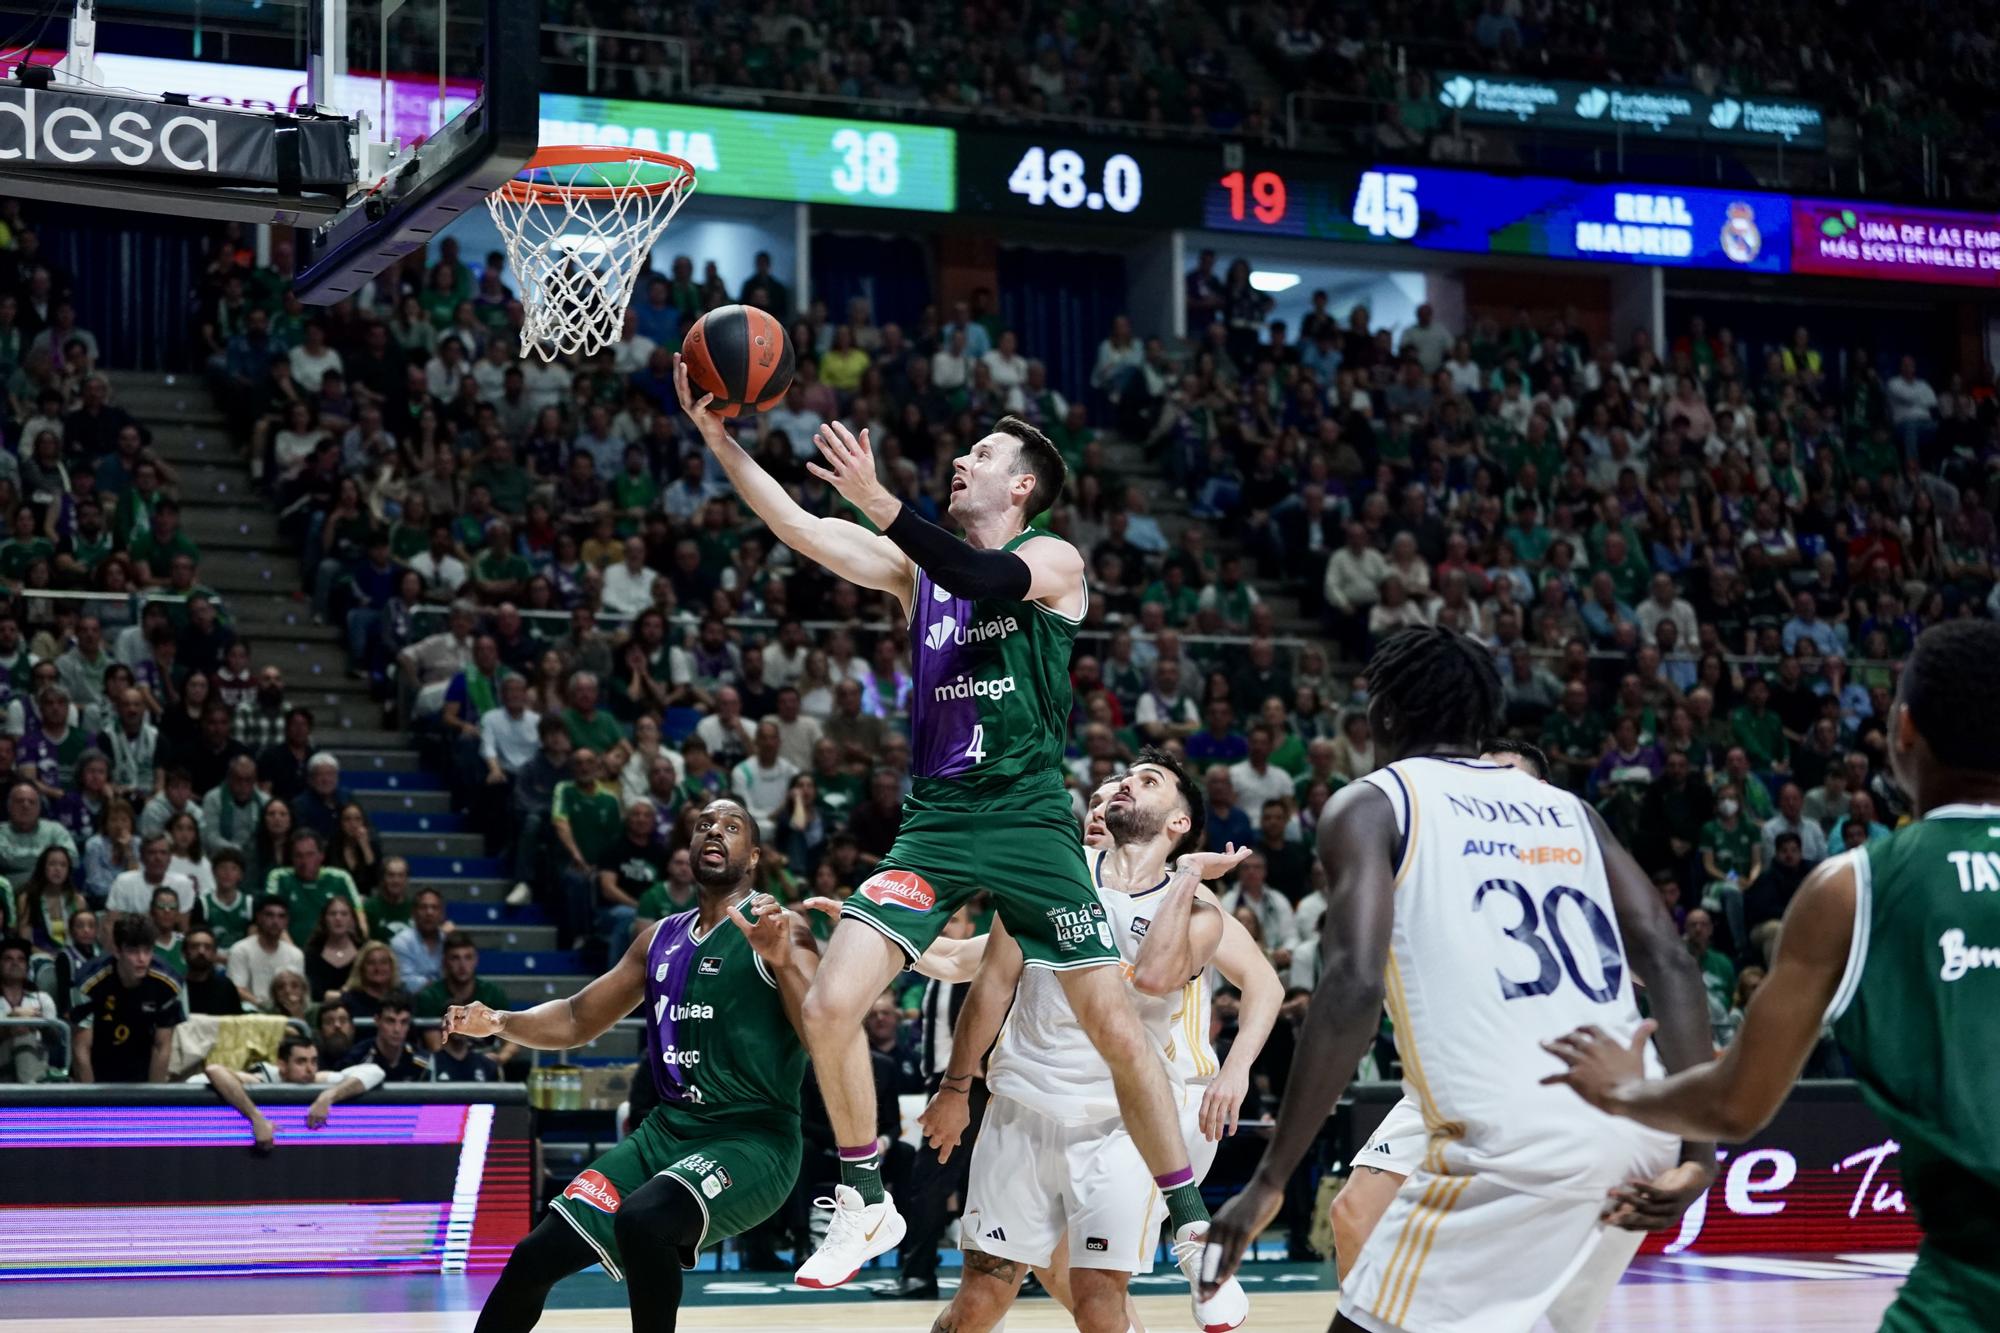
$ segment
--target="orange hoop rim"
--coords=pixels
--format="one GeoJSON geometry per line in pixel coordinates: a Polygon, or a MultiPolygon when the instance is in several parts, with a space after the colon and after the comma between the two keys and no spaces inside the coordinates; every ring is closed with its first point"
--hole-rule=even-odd
{"type": "Polygon", "coordinates": [[[572,145],[540,148],[523,166],[523,172],[563,166],[584,166],[601,163],[640,162],[675,168],[679,175],[664,181],[630,183],[624,186],[583,185],[524,180],[517,177],[506,182],[495,192],[515,203],[529,203],[541,200],[615,200],[638,195],[655,196],[694,189],[696,182],[695,168],[683,158],[650,149],[609,145],[572,145]]]}

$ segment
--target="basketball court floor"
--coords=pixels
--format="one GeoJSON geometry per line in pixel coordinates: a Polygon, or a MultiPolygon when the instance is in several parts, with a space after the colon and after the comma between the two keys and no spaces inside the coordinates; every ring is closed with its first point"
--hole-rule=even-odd
{"type": "MultiPolygon", "coordinates": [[[[0,1331],[31,1329],[38,1333],[124,1333],[141,1320],[150,1333],[266,1333],[278,1322],[290,1333],[470,1333],[492,1278],[485,1276],[191,1279],[9,1284],[0,1300],[0,1331]]],[[[1760,1327],[1796,1333],[1862,1333],[1875,1329],[1912,1259],[1907,1254],[1801,1258],[1645,1258],[1634,1266],[1599,1326],[1601,1333],[1638,1333],[1760,1327]]],[[[762,1330],[772,1333],[851,1329],[877,1333],[926,1333],[943,1303],[875,1301],[861,1283],[834,1293],[793,1288],[780,1274],[692,1274],[680,1333],[762,1330]]],[[[1323,1333],[1336,1302],[1329,1266],[1266,1263],[1245,1272],[1255,1333],[1323,1333]]],[[[594,1270],[558,1286],[538,1328],[554,1333],[620,1333],[630,1327],[621,1289],[594,1270]]],[[[1193,1326],[1179,1277],[1161,1272],[1138,1285],[1140,1313],[1151,1333],[1181,1333],[1193,1326]]],[[[1011,1331],[1073,1328],[1064,1311],[1045,1297],[1022,1302],[1006,1322],[1011,1331]]]]}

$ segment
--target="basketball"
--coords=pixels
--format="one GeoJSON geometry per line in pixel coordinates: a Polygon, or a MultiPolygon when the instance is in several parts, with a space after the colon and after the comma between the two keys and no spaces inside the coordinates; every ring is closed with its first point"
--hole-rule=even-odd
{"type": "Polygon", "coordinates": [[[756,307],[738,304],[720,307],[700,317],[684,339],[682,350],[693,386],[700,392],[716,395],[710,409],[725,417],[734,417],[748,410],[761,413],[777,405],[788,389],[794,374],[794,354],[781,323],[770,314],[756,307]]]}

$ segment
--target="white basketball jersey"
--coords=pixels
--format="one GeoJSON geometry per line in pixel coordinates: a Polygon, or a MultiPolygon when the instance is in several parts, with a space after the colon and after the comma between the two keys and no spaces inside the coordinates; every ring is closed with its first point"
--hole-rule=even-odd
{"type": "MultiPolygon", "coordinates": [[[[1528,1194],[1594,1196],[1619,1179],[1633,1158],[1637,1137],[1658,1138],[1655,1132],[1599,1113],[1566,1087],[1539,1084],[1561,1066],[1539,1043],[1590,1023],[1627,1042],[1640,1021],[1600,849],[1581,799],[1514,768],[1468,759],[1425,757],[1396,762],[1363,778],[1390,798],[1402,833],[1386,994],[1408,1091],[1422,1111],[1431,1138],[1423,1164],[1433,1172],[1483,1175],[1528,1194]]],[[[1661,1073],[1657,1056],[1648,1047],[1648,1073],[1661,1073]]]]}
{"type": "MultiPolygon", "coordinates": [[[[1073,1014],[1056,973],[1048,968],[1024,968],[1011,1010],[988,1063],[988,1085],[993,1094],[1011,1098],[1060,1123],[1081,1124],[1117,1117],[1120,1111],[1110,1071],[1073,1014]]],[[[1105,886],[1101,877],[1105,852],[1094,853],[1093,874],[1104,922],[1123,959],[1122,970],[1129,984],[1154,909],[1165,899],[1166,877],[1151,889],[1133,895],[1105,886]]],[[[1142,1026],[1160,1054],[1177,1089],[1181,1082],[1179,1055],[1191,1000],[1186,987],[1167,997],[1131,993],[1142,1026]]]]}
{"type": "Polygon", "coordinates": [[[1173,1016],[1174,1030],[1172,1044],[1167,1053],[1167,1059],[1182,1081],[1191,1086],[1204,1087],[1214,1079],[1219,1069],[1219,1062],[1210,1040],[1212,1012],[1211,968],[1206,968],[1183,987],[1173,1016]]]}

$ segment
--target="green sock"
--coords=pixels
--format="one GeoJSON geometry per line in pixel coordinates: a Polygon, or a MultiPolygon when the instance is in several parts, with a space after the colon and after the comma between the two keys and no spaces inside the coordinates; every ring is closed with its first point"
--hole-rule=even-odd
{"type": "MultiPolygon", "coordinates": [[[[865,1206],[882,1202],[886,1196],[881,1179],[879,1148],[873,1143],[860,1147],[839,1149],[840,1182],[858,1192],[865,1206]]],[[[1200,1215],[1206,1217],[1205,1211],[1200,1215]]]]}
{"type": "Polygon", "coordinates": [[[1176,1186],[1163,1189],[1163,1196],[1168,1207],[1171,1226],[1176,1233],[1185,1225],[1195,1222],[1207,1222],[1210,1218],[1210,1213],[1202,1197],[1198,1186],[1191,1180],[1176,1186]]]}

